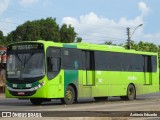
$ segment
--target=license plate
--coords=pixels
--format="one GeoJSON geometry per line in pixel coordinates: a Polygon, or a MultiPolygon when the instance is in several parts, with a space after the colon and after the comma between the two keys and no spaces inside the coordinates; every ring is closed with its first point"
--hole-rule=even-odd
{"type": "Polygon", "coordinates": [[[18,95],[25,95],[25,92],[18,92],[18,95]]]}

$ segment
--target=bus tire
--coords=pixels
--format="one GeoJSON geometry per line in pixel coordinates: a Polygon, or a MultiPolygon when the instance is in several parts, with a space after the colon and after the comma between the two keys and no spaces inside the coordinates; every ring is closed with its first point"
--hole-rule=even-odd
{"type": "Polygon", "coordinates": [[[109,98],[107,97],[94,97],[94,100],[98,102],[103,101],[105,101],[109,98]]]}
{"type": "Polygon", "coordinates": [[[61,100],[61,102],[67,105],[73,104],[75,99],[75,92],[72,86],[70,85],[69,85],[66,90],[65,93],[64,99],[63,97],[61,100]]]}
{"type": "Polygon", "coordinates": [[[30,101],[33,105],[41,105],[42,101],[43,103],[42,99],[38,98],[31,98],[30,101]]]}
{"type": "Polygon", "coordinates": [[[136,97],[136,90],[133,84],[130,84],[127,89],[127,97],[126,95],[127,100],[134,100],[136,97]]]}

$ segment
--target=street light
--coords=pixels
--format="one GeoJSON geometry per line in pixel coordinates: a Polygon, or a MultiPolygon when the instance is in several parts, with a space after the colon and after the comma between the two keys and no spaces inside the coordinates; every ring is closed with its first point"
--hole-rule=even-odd
{"type": "Polygon", "coordinates": [[[142,26],[144,24],[141,24],[137,26],[134,30],[130,36],[130,28],[128,26],[127,31],[128,41],[127,39],[128,43],[128,49],[131,49],[131,45],[130,41],[131,43],[131,38],[136,30],[138,28],[142,26]]]}

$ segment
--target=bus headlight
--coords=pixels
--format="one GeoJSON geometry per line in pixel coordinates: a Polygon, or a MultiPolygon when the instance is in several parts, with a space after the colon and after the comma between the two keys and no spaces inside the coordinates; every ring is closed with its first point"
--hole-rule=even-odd
{"type": "Polygon", "coordinates": [[[33,89],[36,90],[40,88],[45,85],[45,81],[43,81],[43,82],[39,84],[39,85],[34,87],[33,89]]]}

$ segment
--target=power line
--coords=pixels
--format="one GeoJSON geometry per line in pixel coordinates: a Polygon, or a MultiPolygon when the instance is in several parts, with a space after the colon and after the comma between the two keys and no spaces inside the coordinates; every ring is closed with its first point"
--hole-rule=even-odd
{"type": "MultiPolygon", "coordinates": [[[[106,35],[111,33],[114,34],[112,33],[116,34],[119,34],[120,35],[126,32],[124,31],[126,30],[121,31],[123,30],[119,31],[117,28],[117,31],[110,31],[106,30],[106,32],[90,32],[95,35],[97,34],[106,35]]],[[[78,33],[81,34],[86,34],[84,33],[78,33]]],[[[104,31],[105,31],[105,30],[104,29],[104,31]]]]}
{"type": "Polygon", "coordinates": [[[105,36],[111,37],[120,36],[120,37],[125,34],[117,34],[111,33],[103,35],[100,35],[100,33],[97,33],[97,35],[89,34],[77,34],[80,35],[85,36],[98,37],[107,37],[105,36]]]}
{"type": "Polygon", "coordinates": [[[106,39],[98,38],[83,38],[82,36],[82,39],[87,39],[85,40],[89,39],[100,40],[104,41],[105,40],[109,41],[107,40],[112,41],[126,41],[126,39],[116,38],[115,39],[111,38],[104,38],[106,39]]]}
{"type": "Polygon", "coordinates": [[[115,34],[106,34],[106,36],[95,35],[87,34],[79,34],[80,36],[87,37],[88,36],[94,38],[102,38],[107,39],[105,38],[110,39],[117,39],[121,38],[122,39],[127,39],[125,37],[121,37],[124,35],[122,34],[117,34],[119,35],[115,34]]]}
{"type": "Polygon", "coordinates": [[[114,37],[84,37],[82,36],[83,39],[97,39],[108,40],[106,39],[111,40],[126,40],[126,38],[120,38],[116,37],[118,38],[114,37]]]}

